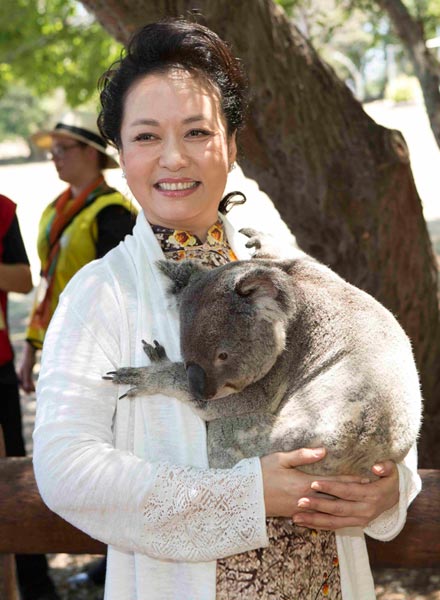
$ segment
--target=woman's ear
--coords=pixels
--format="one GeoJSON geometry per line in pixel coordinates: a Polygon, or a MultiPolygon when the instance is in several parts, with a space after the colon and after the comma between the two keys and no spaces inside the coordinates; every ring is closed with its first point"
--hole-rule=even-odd
{"type": "Polygon", "coordinates": [[[119,151],[119,163],[123,173],[125,173],[125,163],[122,149],[120,150],[119,151]]]}

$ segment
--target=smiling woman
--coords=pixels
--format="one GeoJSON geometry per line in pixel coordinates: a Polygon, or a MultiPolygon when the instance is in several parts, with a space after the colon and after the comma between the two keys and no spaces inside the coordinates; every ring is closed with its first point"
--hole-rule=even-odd
{"type": "MultiPolygon", "coordinates": [[[[102,78],[100,129],[103,138],[117,147],[130,189],[142,207],[132,235],[102,259],[88,266],[70,283],[50,327],[40,373],[34,446],[34,468],[41,493],[50,508],[73,524],[109,545],[105,598],[109,600],[163,600],[283,598],[309,600],[321,597],[371,600],[375,597],[363,532],[387,540],[403,527],[408,501],[418,492],[414,461],[398,466],[389,461],[374,467],[378,480],[368,484],[350,476],[323,481],[296,468],[322,460],[326,450],[309,448],[245,459],[230,469],[209,469],[205,423],[188,407],[173,397],[158,395],[118,399],[127,389],[110,386],[101,376],[122,366],[143,366],[148,362],[141,340],[159,339],[172,360],[180,361],[179,314],[167,295],[167,283],[156,261],[194,259],[211,268],[251,256],[246,237],[239,233],[225,216],[227,195],[223,198],[227,175],[236,155],[236,137],[246,105],[246,88],[241,66],[224,41],[206,27],[179,19],[149,24],[135,33],[124,56],[102,78]],[[335,499],[315,493],[318,487],[335,499]]],[[[224,348],[216,349],[219,360],[226,359],[224,348]]]]}
{"type": "Polygon", "coordinates": [[[226,123],[221,111],[219,95],[215,88],[204,80],[180,69],[175,69],[168,72],[145,76],[133,85],[127,95],[126,104],[121,130],[120,160],[130,188],[142,207],[150,224],[189,230],[204,242],[209,227],[216,221],[219,204],[224,192],[228,173],[236,157],[235,133],[228,136],[226,123]]]}

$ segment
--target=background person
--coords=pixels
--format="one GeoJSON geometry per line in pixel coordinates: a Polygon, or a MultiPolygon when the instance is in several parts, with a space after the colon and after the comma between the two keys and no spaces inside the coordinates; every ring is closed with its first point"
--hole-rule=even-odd
{"type": "Polygon", "coordinates": [[[95,115],[86,112],[74,111],[65,115],[52,130],[42,131],[32,136],[32,141],[39,147],[47,150],[51,156],[60,179],[68,184],[68,188],[45,209],[40,220],[38,238],[38,251],[41,262],[41,279],[36,293],[27,331],[25,348],[19,370],[19,376],[22,388],[28,393],[34,391],[33,372],[37,351],[41,349],[49,322],[57,305],[60,295],[68,281],[83,266],[94,259],[102,257],[131,231],[134,225],[133,208],[130,202],[117,191],[109,186],[104,179],[103,170],[118,167],[118,164],[108,151],[106,143],[98,132],[95,115]]]}
{"type": "MultiPolygon", "coordinates": [[[[3,432],[7,456],[25,456],[25,446],[22,431],[22,419],[18,381],[14,366],[13,348],[9,337],[7,312],[8,292],[27,293],[32,289],[32,279],[28,259],[22,238],[16,212],[16,205],[6,196],[0,195],[0,423],[3,432]]],[[[22,600],[57,600],[58,596],[48,572],[48,564],[45,556],[38,554],[16,555],[17,572],[22,600]]]]}
{"type": "Polygon", "coordinates": [[[246,241],[224,216],[229,199],[222,199],[229,170],[236,157],[236,133],[244,118],[245,86],[240,66],[224,43],[206,27],[174,19],[144,27],[133,37],[125,57],[105,74],[101,96],[102,109],[99,121],[102,134],[118,148],[129,186],[143,210],[130,237],[102,259],[84,268],[68,285],[48,331],[38,388],[37,417],[34,435],[34,466],[41,495],[52,509],[73,524],[109,545],[105,599],[142,599],[303,598],[309,600],[325,592],[327,597],[370,600],[375,597],[363,532],[385,540],[397,535],[404,523],[407,505],[420,487],[413,454],[402,466],[389,462],[373,467],[380,480],[362,484],[358,478],[338,478],[319,482],[321,490],[337,497],[331,502],[312,492],[311,485],[317,479],[295,468],[324,457],[323,449],[305,449],[242,460],[233,469],[213,470],[208,469],[205,425],[185,404],[159,395],[119,400],[120,391],[101,379],[103,374],[123,365],[140,366],[147,363],[140,339],[161,340],[171,360],[180,360],[178,314],[166,294],[167,283],[156,267],[157,259],[179,260],[190,256],[211,267],[249,256],[246,241]],[[271,519],[269,529],[273,541],[269,547],[265,517],[293,518],[300,525],[289,538],[294,546],[287,556],[278,541],[285,532],[282,519],[271,519]],[[260,556],[272,567],[263,572],[260,556]]]}

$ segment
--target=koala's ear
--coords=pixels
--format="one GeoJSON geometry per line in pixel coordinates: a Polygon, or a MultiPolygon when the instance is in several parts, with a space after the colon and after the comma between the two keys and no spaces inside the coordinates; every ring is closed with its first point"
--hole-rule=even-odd
{"type": "Polygon", "coordinates": [[[268,297],[275,298],[278,294],[278,290],[271,272],[269,270],[261,269],[254,269],[238,279],[235,286],[235,290],[237,294],[244,297],[251,296],[255,299],[259,297],[268,297]]]}
{"type": "Polygon", "coordinates": [[[172,260],[161,260],[156,263],[162,273],[166,275],[172,282],[168,289],[169,294],[179,295],[188,284],[190,280],[194,275],[202,273],[207,270],[195,261],[189,260],[184,260],[179,262],[172,260]]]}
{"type": "Polygon", "coordinates": [[[242,276],[236,281],[235,290],[238,295],[244,297],[249,297],[257,308],[260,318],[267,320],[284,320],[291,312],[293,307],[289,292],[289,283],[288,278],[281,270],[272,268],[259,267],[251,270],[242,276]]]}

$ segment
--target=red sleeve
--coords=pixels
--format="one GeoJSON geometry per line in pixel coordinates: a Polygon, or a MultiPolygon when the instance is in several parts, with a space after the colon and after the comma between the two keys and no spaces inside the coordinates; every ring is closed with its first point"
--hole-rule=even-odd
{"type": "Polygon", "coordinates": [[[0,261],[3,262],[4,246],[4,239],[13,221],[15,215],[16,205],[8,198],[6,196],[0,195],[0,261]]]}

